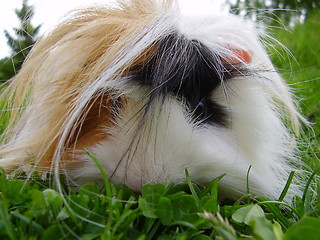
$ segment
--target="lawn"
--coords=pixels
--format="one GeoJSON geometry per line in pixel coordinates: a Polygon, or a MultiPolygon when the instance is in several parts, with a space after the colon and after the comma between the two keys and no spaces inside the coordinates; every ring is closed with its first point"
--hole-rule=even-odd
{"type": "MultiPolygon", "coordinates": [[[[274,35],[291,51],[295,58],[284,52],[280,47],[270,51],[275,64],[298,96],[302,112],[313,123],[313,130],[305,126],[301,141],[309,144],[301,144],[301,152],[303,159],[314,173],[306,177],[304,196],[296,196],[292,204],[283,203],[282,201],[287,189],[286,185],[278,201],[271,201],[261,198],[251,200],[249,194],[236,201],[218,201],[218,190],[219,178],[212,181],[210,185],[205,188],[200,188],[191,182],[186,171],[187,184],[175,186],[171,183],[144,186],[141,195],[136,194],[123,185],[113,186],[105,175],[105,186],[91,185],[86,185],[75,191],[65,186],[63,195],[59,194],[52,185],[50,180],[43,181],[35,176],[32,181],[14,180],[7,180],[4,172],[0,171],[0,239],[103,239],[158,239],[162,240],[171,239],[223,239],[227,240],[240,239],[284,240],[305,239],[319,239],[320,233],[320,203],[317,199],[317,193],[320,193],[320,183],[316,169],[320,167],[319,159],[320,117],[320,18],[316,16],[305,24],[297,26],[290,32],[279,29],[274,30],[274,35]]],[[[92,155],[93,161],[97,160],[92,155]]]]}

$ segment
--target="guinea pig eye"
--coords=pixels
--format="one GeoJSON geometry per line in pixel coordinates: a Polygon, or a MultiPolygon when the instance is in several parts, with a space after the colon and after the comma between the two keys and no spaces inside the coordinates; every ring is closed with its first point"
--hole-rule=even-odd
{"type": "Polygon", "coordinates": [[[203,98],[197,101],[196,101],[191,105],[190,112],[192,115],[193,120],[201,124],[206,123],[213,124],[221,126],[226,127],[229,125],[228,114],[226,110],[221,106],[213,101],[209,98],[203,98]]]}
{"type": "Polygon", "coordinates": [[[203,122],[209,119],[212,113],[210,112],[209,105],[207,104],[211,104],[205,99],[201,99],[196,103],[192,113],[195,120],[198,121],[203,121],[203,122]]]}

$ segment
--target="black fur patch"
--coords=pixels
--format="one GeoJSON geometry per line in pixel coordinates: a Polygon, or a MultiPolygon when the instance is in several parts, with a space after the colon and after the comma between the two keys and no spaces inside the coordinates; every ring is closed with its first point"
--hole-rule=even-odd
{"type": "Polygon", "coordinates": [[[200,42],[196,40],[187,40],[184,36],[176,34],[171,34],[166,37],[157,43],[155,49],[154,53],[147,63],[134,69],[132,73],[136,81],[143,85],[150,86],[152,90],[150,94],[150,105],[156,97],[171,94],[186,102],[189,107],[188,111],[190,112],[196,121],[212,123],[222,125],[228,125],[228,117],[226,111],[219,105],[210,98],[212,91],[216,88],[224,81],[232,77],[231,72],[225,69],[219,62],[219,58],[204,45],[200,42]]]}

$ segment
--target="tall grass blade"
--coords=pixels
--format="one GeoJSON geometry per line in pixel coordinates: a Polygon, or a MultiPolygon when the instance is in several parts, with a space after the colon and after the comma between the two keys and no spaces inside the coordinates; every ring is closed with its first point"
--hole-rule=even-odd
{"type": "Polygon", "coordinates": [[[98,168],[103,178],[106,190],[106,196],[112,198],[112,191],[110,182],[108,177],[103,167],[98,159],[90,152],[86,149],[85,150],[85,151],[88,155],[94,162],[98,168]]]}
{"type": "Polygon", "coordinates": [[[278,200],[278,201],[282,202],[284,199],[288,191],[294,177],[295,172],[293,171],[292,171],[289,176],[285,186],[278,200]]]}

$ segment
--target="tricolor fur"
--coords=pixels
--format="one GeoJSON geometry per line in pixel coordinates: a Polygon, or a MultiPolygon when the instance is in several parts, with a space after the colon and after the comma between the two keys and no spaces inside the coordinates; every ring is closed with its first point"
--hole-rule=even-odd
{"type": "MultiPolygon", "coordinates": [[[[220,181],[221,195],[235,198],[246,192],[248,168],[252,166],[249,176],[249,185],[251,193],[277,199],[280,194],[290,172],[296,163],[294,130],[299,128],[300,117],[293,103],[287,86],[272,65],[262,44],[270,39],[260,27],[251,22],[236,16],[215,16],[193,17],[183,16],[172,1],[143,0],[119,1],[117,7],[96,6],[74,12],[37,43],[18,74],[12,81],[3,94],[10,112],[10,123],[3,137],[0,166],[13,174],[20,172],[63,173],[75,185],[103,179],[100,172],[84,149],[88,150],[99,160],[113,183],[123,183],[138,192],[142,185],[149,183],[163,183],[168,179],[178,184],[185,181],[185,168],[189,171],[192,180],[199,184],[205,184],[226,172],[225,177],[220,181]]],[[[299,189],[293,185],[291,194],[297,194],[299,189]]]]}

